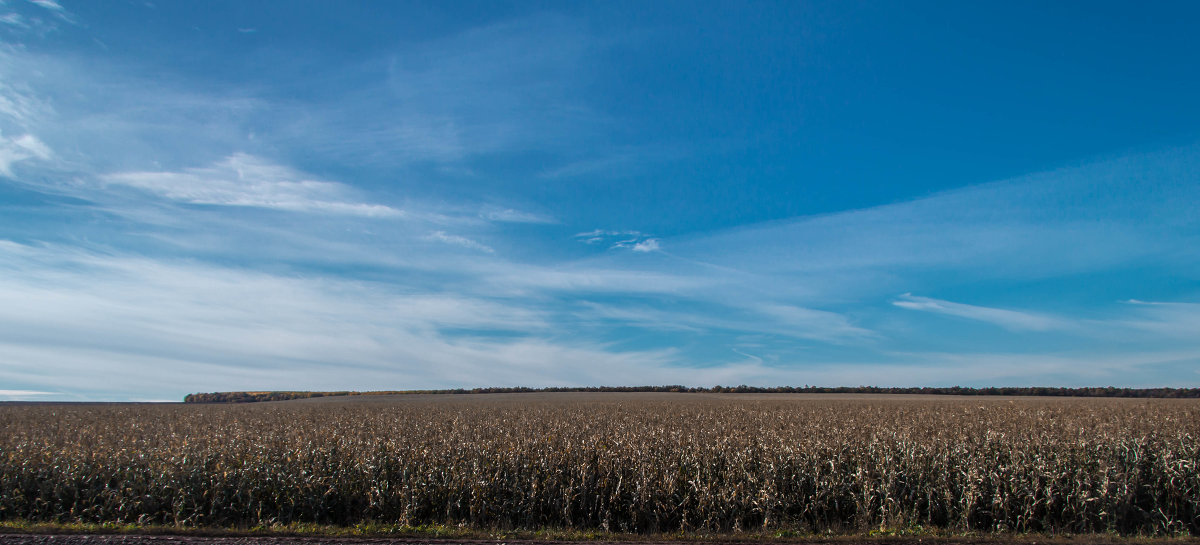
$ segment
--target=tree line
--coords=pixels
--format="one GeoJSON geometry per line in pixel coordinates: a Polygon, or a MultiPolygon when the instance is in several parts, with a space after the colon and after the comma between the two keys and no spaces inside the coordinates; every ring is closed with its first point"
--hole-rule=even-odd
{"type": "Polygon", "coordinates": [[[1200,388],[1175,388],[1061,387],[892,387],[862,386],[852,387],[792,386],[763,387],[742,385],[734,386],[692,387],[679,385],[653,386],[548,387],[544,388],[516,387],[499,387],[356,392],[358,391],[272,391],[195,393],[185,396],[184,403],[239,403],[277,401],[334,396],[378,395],[531,393],[582,392],[598,393],[609,392],[631,393],[638,392],[683,393],[747,393],[751,394],[782,393],[811,394],[894,394],[917,395],[1085,397],[1111,398],[1200,398],[1200,388]]]}

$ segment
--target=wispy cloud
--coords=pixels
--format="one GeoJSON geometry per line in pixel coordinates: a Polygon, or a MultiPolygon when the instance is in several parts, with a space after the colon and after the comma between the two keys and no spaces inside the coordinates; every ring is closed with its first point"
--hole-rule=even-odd
{"type": "Polygon", "coordinates": [[[865,342],[876,336],[872,331],[853,325],[849,319],[842,314],[826,311],[781,304],[761,304],[757,308],[760,312],[778,319],[783,327],[800,337],[833,342],[865,342]]]}
{"type": "MultiPolygon", "coordinates": [[[[743,382],[789,383],[796,371],[783,368],[693,368],[673,347],[639,350],[620,350],[592,339],[570,340],[574,322],[564,319],[544,297],[499,298],[431,292],[412,293],[410,288],[330,277],[281,275],[179,261],[101,254],[54,246],[30,246],[7,241],[0,245],[0,296],[12,304],[0,309],[0,358],[13,365],[0,369],[0,378],[6,382],[62,388],[92,396],[135,395],[142,390],[181,395],[187,391],[163,391],[164,385],[186,383],[189,390],[264,388],[355,389],[513,384],[551,385],[659,383],[709,384],[743,382]],[[33,315],[19,309],[39,308],[33,315]]],[[[762,309],[779,320],[775,326],[753,322],[704,323],[706,314],[692,314],[698,328],[768,329],[803,338],[860,336],[863,332],[832,313],[780,306],[762,309]]]]}
{"type": "Polygon", "coordinates": [[[46,385],[84,391],[160,390],[166,384],[189,384],[188,389],[245,386],[326,388],[331,386],[365,388],[454,385],[587,383],[599,369],[620,370],[631,381],[635,369],[659,367],[672,360],[669,351],[622,352],[589,342],[555,342],[550,317],[519,299],[491,299],[431,292],[412,293],[395,286],[323,277],[292,277],[191,263],[90,253],[58,247],[36,247],[9,242],[0,247],[0,295],[7,303],[0,311],[0,380],[7,384],[46,385]],[[19,309],[40,309],[32,315],[19,309]]]}
{"type": "Polygon", "coordinates": [[[36,392],[73,391],[85,397],[146,397],[138,392],[155,391],[166,397],[187,393],[163,385],[187,383],[186,390],[265,389],[365,389],[456,386],[678,383],[693,384],[878,384],[882,385],[1055,383],[1083,385],[1114,383],[1129,373],[1191,364],[1200,354],[1195,348],[1154,352],[1031,354],[859,353],[861,360],[783,359],[755,356],[698,369],[674,347],[623,351],[589,338],[570,340],[577,320],[610,319],[652,328],[676,324],[681,333],[710,332],[723,328],[838,343],[877,344],[885,340],[839,313],[771,303],[723,310],[665,312],[652,307],[589,305],[574,319],[565,319],[554,302],[541,297],[501,297],[413,290],[408,287],[327,276],[274,274],[182,261],[95,253],[66,247],[26,245],[8,241],[0,245],[0,317],[0,381],[36,392]]]}
{"type": "Polygon", "coordinates": [[[601,173],[611,175],[612,170],[625,170],[635,163],[637,156],[629,153],[624,153],[598,158],[587,159],[571,162],[561,166],[547,170],[541,173],[541,177],[549,179],[570,178],[586,174],[601,173]]]}
{"type": "Polygon", "coordinates": [[[488,246],[466,237],[448,234],[443,231],[436,231],[428,235],[428,239],[451,245],[489,253],[495,253],[494,249],[488,246]]]}
{"type": "Polygon", "coordinates": [[[21,15],[16,13],[9,13],[0,15],[0,24],[5,24],[18,27],[27,28],[28,26],[21,15]]]}
{"type": "Polygon", "coordinates": [[[10,3],[0,2],[0,9],[8,13],[0,12],[0,24],[6,24],[16,37],[35,37],[40,38],[58,29],[58,22],[75,23],[75,19],[72,13],[55,0],[29,0],[25,2],[14,2],[10,3]]]}
{"type": "Polygon", "coordinates": [[[32,159],[46,160],[51,158],[52,152],[48,146],[31,134],[25,134],[18,137],[8,138],[0,134],[0,175],[11,178],[14,174],[12,168],[17,163],[32,159]]]}
{"type": "Polygon", "coordinates": [[[1072,329],[1076,327],[1075,323],[1065,319],[1045,314],[986,307],[953,302],[908,294],[904,294],[891,303],[897,307],[959,317],[993,324],[1014,331],[1046,331],[1072,329]]]}
{"type": "Polygon", "coordinates": [[[57,1],[53,0],[29,0],[29,2],[49,10],[57,12],[65,12],[65,10],[57,1]]]}
{"type": "Polygon", "coordinates": [[[953,271],[974,281],[1052,278],[1149,260],[1200,262],[1195,231],[1169,226],[1194,225],[1192,204],[1200,200],[1200,186],[1194,183],[1194,170],[1200,163],[1200,148],[1192,147],[1125,158],[950,191],[912,201],[744,227],[670,242],[674,254],[756,271],[828,277],[858,273],[872,284],[854,283],[852,290],[875,289],[881,294],[897,286],[879,280],[921,279],[927,271],[953,271]]]}
{"type": "Polygon", "coordinates": [[[1034,385],[1057,384],[1068,386],[1097,386],[1120,385],[1135,387],[1177,386],[1194,384],[1194,379],[1180,377],[1173,371],[1179,368],[1192,368],[1200,362],[1200,349],[1177,350],[1141,350],[1106,353],[1102,351],[1082,350],[1043,354],[975,353],[921,353],[899,354],[893,366],[871,366],[881,380],[894,383],[914,385],[934,384],[939,385],[972,384],[1007,385],[1034,385]]]}
{"type": "Polygon", "coordinates": [[[265,208],[282,210],[355,215],[373,217],[395,217],[404,215],[403,211],[385,205],[354,202],[347,199],[351,191],[349,187],[339,183],[306,179],[305,175],[286,167],[247,154],[237,153],[210,167],[187,169],[181,172],[129,172],[106,175],[102,179],[109,184],[127,186],[183,203],[265,208]]]}
{"type": "Polygon", "coordinates": [[[645,253],[657,251],[661,250],[659,239],[655,238],[649,238],[635,243],[629,248],[635,252],[645,253]]]}
{"type": "Polygon", "coordinates": [[[598,229],[576,234],[575,238],[580,241],[592,245],[600,244],[606,245],[611,249],[629,249],[635,252],[644,253],[659,251],[661,247],[660,239],[635,230],[607,230],[598,229]]]}
{"type": "Polygon", "coordinates": [[[12,55],[0,51],[0,75],[4,75],[8,81],[0,81],[0,120],[5,128],[11,132],[27,132],[36,124],[44,122],[50,112],[50,107],[44,100],[37,97],[34,91],[19,83],[20,79],[14,76],[24,68],[20,66],[12,66],[12,55]]]}
{"type": "MultiPolygon", "coordinates": [[[[539,153],[558,154],[590,138],[592,128],[605,120],[572,92],[586,79],[590,59],[601,46],[580,21],[560,15],[544,14],[489,23],[394,50],[383,56],[368,58],[321,79],[338,85],[311,84],[307,65],[280,77],[305,79],[307,87],[327,101],[295,100],[280,106],[281,130],[273,135],[277,140],[310,149],[339,160],[364,165],[404,167],[468,165],[474,160],[499,154],[535,150],[539,153]]],[[[280,66],[295,65],[288,59],[280,59],[280,66]]]]}
{"type": "Polygon", "coordinates": [[[853,324],[849,318],[839,313],[775,303],[751,303],[741,306],[720,305],[710,302],[694,301],[683,308],[667,309],[627,303],[620,306],[609,304],[586,303],[578,316],[584,320],[613,320],[653,330],[704,332],[726,331],[736,334],[765,334],[839,344],[872,342],[877,336],[874,332],[853,324]]]}
{"type": "Polygon", "coordinates": [[[1115,321],[1116,325],[1166,337],[1195,340],[1200,333],[1200,303],[1186,302],[1151,302],[1136,300],[1130,300],[1126,303],[1132,307],[1135,316],[1125,317],[1115,321]]]}
{"type": "Polygon", "coordinates": [[[472,265],[472,272],[479,275],[480,282],[499,292],[514,296],[527,295],[532,293],[583,294],[607,293],[612,294],[665,294],[686,295],[705,289],[712,289],[719,283],[712,278],[680,273],[629,269],[595,264],[548,266],[514,263],[481,263],[472,265]]]}
{"type": "Polygon", "coordinates": [[[610,320],[625,324],[631,324],[651,330],[700,332],[716,328],[728,328],[730,323],[714,320],[705,314],[694,312],[669,311],[656,308],[626,304],[621,306],[584,302],[582,311],[577,315],[581,321],[610,320]]]}
{"type": "Polygon", "coordinates": [[[9,135],[32,134],[56,153],[54,164],[39,176],[43,185],[78,178],[92,178],[103,172],[141,172],[178,171],[210,162],[215,157],[228,155],[235,150],[254,151],[269,148],[253,136],[254,128],[272,110],[267,101],[253,97],[253,88],[200,85],[177,74],[140,71],[137,65],[114,63],[110,57],[51,55],[38,48],[0,48],[0,130],[9,135]]]}
{"type": "Polygon", "coordinates": [[[480,213],[480,217],[489,221],[512,223],[541,224],[547,224],[556,223],[556,220],[552,217],[540,214],[509,208],[487,208],[480,213]]]}
{"type": "Polygon", "coordinates": [[[7,400],[22,400],[40,397],[43,396],[52,396],[57,394],[53,392],[30,390],[22,390],[0,389],[0,399],[7,400]]]}

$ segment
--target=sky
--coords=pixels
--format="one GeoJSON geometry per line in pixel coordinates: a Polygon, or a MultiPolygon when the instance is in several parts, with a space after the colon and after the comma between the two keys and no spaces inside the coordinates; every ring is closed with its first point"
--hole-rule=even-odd
{"type": "Polygon", "coordinates": [[[514,2],[136,1],[0,0],[0,400],[178,400],[190,392],[245,390],[386,390],[507,386],[690,385],[1200,387],[1200,37],[1196,2],[703,2],[514,2]]]}

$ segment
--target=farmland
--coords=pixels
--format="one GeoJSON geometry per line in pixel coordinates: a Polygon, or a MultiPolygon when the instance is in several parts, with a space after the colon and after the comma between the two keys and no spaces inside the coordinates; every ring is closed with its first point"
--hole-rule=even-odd
{"type": "Polygon", "coordinates": [[[242,405],[14,404],[0,405],[0,520],[148,524],[187,527],[248,527],[279,524],[440,524],[485,529],[569,528],[633,533],[766,531],[805,534],[927,529],[987,533],[1025,532],[1169,535],[1200,534],[1200,400],[757,394],[538,393],[518,394],[333,397],[242,405]]]}

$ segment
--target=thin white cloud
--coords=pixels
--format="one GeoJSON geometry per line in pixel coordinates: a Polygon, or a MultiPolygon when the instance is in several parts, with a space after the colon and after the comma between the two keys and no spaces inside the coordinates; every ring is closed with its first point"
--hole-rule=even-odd
{"type": "Polygon", "coordinates": [[[57,12],[65,12],[65,9],[55,0],[28,0],[29,2],[49,10],[57,12]]]}
{"type": "Polygon", "coordinates": [[[590,231],[578,233],[573,237],[588,245],[603,244],[608,245],[610,249],[629,249],[635,252],[648,253],[660,250],[661,244],[659,239],[635,230],[609,230],[598,229],[590,231]]]}
{"type": "Polygon", "coordinates": [[[443,243],[488,253],[495,253],[494,249],[484,244],[463,236],[448,234],[443,231],[436,231],[428,235],[427,239],[443,243]]]}
{"type": "Polygon", "coordinates": [[[1074,329],[1078,325],[1066,319],[1044,314],[987,307],[965,304],[907,294],[903,294],[891,303],[897,307],[959,317],[993,324],[1014,331],[1046,331],[1074,329]]]}
{"type": "Polygon", "coordinates": [[[670,310],[630,304],[619,306],[608,304],[587,303],[578,315],[583,321],[612,320],[653,330],[703,332],[722,331],[740,333],[768,334],[799,339],[805,339],[840,345],[873,341],[878,336],[874,332],[853,324],[849,318],[839,313],[776,303],[749,304],[744,306],[708,305],[680,310],[670,310]]]}
{"type": "Polygon", "coordinates": [[[8,13],[6,14],[0,15],[0,23],[22,28],[27,28],[28,26],[24,21],[20,14],[14,13],[8,13]]]}
{"type": "Polygon", "coordinates": [[[384,205],[349,201],[350,188],[340,183],[307,179],[305,174],[251,155],[237,153],[210,167],[192,168],[179,172],[129,172],[106,175],[102,178],[106,183],[139,189],[164,198],[184,203],[276,209],[281,210],[375,217],[396,217],[404,215],[403,211],[384,205]]]}
{"type": "Polygon", "coordinates": [[[714,288],[719,283],[712,278],[678,273],[626,269],[613,266],[545,266],[505,263],[473,264],[472,271],[482,283],[499,292],[512,296],[528,295],[534,293],[560,293],[667,294],[686,295],[701,290],[714,288]]]}
{"type": "Polygon", "coordinates": [[[485,209],[480,215],[480,217],[489,221],[511,223],[545,224],[556,223],[555,219],[549,216],[508,208],[493,208],[485,209]]]}
{"type": "Polygon", "coordinates": [[[0,389],[0,398],[7,399],[20,399],[41,396],[48,396],[57,394],[53,392],[30,390],[22,390],[0,389]]]}
{"type": "Polygon", "coordinates": [[[1182,302],[1151,302],[1135,300],[1125,302],[1133,308],[1134,316],[1114,320],[1111,324],[1169,338],[1196,340],[1200,335],[1200,303],[1182,302]]]}
{"type": "Polygon", "coordinates": [[[1041,386],[1094,387],[1113,386],[1136,387],[1195,387],[1196,378],[1182,376],[1169,370],[1181,367],[1189,369],[1200,363],[1200,350],[1153,351],[1112,354],[1085,352],[1050,354],[960,353],[899,353],[873,361],[810,361],[788,365],[766,365],[749,358],[720,366],[706,377],[714,381],[707,384],[743,384],[767,386],[808,384],[822,386],[867,385],[889,387],[950,386],[963,385],[994,386],[1041,386]]]}
{"type": "Polygon", "coordinates": [[[180,394],[162,389],[188,383],[188,389],[296,388],[382,388],[512,384],[553,385],[635,380],[637,369],[652,369],[675,362],[670,350],[616,351],[595,343],[554,341],[554,320],[522,299],[493,299],[434,293],[406,293],[401,288],[326,277],[292,277],[181,262],[95,254],[58,247],[36,247],[9,242],[0,247],[0,298],[6,301],[0,313],[0,382],[54,387],[72,391],[180,394]],[[457,328],[474,331],[470,336],[452,332],[457,328]],[[490,338],[485,332],[506,333],[490,338]]]}
{"type": "Polygon", "coordinates": [[[672,253],[717,264],[794,278],[800,274],[831,283],[840,277],[857,276],[862,280],[838,285],[859,295],[895,291],[897,278],[921,279],[930,271],[952,272],[971,281],[1041,279],[1107,269],[1122,264],[1149,262],[1196,263],[1200,258],[1196,236],[1178,226],[1195,225],[1195,202],[1200,201],[1200,184],[1195,183],[1194,174],[1200,166],[1200,145],[1135,156],[944,192],[912,201],[743,227],[687,239],[671,240],[672,253]]]}
{"type": "MultiPolygon", "coordinates": [[[[0,346],[0,382],[39,392],[67,391],[94,398],[178,397],[191,390],[270,389],[376,389],[508,385],[665,384],[875,384],[879,385],[1026,384],[1130,384],[1129,376],[1200,358],[1198,350],[1103,354],[1103,350],[1065,354],[893,354],[883,362],[848,363],[810,358],[769,364],[752,358],[706,368],[685,367],[686,359],[674,349],[620,351],[596,342],[554,340],[573,327],[528,298],[489,299],[459,294],[407,293],[402,288],[328,277],[279,275],[192,263],[99,254],[61,247],[24,245],[9,241],[0,244],[0,346]],[[507,332],[499,336],[451,334],[454,329],[507,332]]],[[[837,313],[776,304],[756,308],[772,321],[748,319],[742,324],[703,323],[731,313],[645,314],[643,321],[675,320],[702,331],[724,324],[803,337],[859,342],[875,336],[837,313]]],[[[615,311],[634,310],[626,304],[615,311]]]]}
{"type": "Polygon", "coordinates": [[[871,339],[876,336],[873,331],[853,325],[847,316],[833,312],[782,304],[769,303],[756,306],[759,312],[776,318],[784,329],[794,331],[794,336],[830,342],[859,342],[871,339]]]}
{"type": "MultiPolygon", "coordinates": [[[[337,83],[326,90],[339,98],[325,103],[297,102],[280,107],[280,129],[275,135],[279,140],[349,162],[382,166],[465,166],[474,157],[533,150],[554,155],[579,144],[603,118],[575,97],[574,89],[586,74],[587,60],[600,45],[581,21],[557,15],[543,14],[485,25],[399,48],[325,75],[318,79],[337,83]]],[[[303,64],[303,69],[285,76],[303,80],[311,88],[309,64],[303,64]]],[[[280,59],[280,65],[290,65],[291,59],[280,59]]]]}
{"type": "MultiPolygon", "coordinates": [[[[443,327],[514,331],[526,335],[547,326],[544,318],[520,306],[438,294],[404,295],[337,280],[298,279],[183,264],[69,255],[23,248],[28,257],[52,261],[30,273],[7,275],[5,295],[17,291],[21,296],[6,300],[40,309],[21,327],[3,328],[5,362],[29,364],[25,370],[57,374],[73,362],[89,362],[75,373],[92,376],[91,368],[128,372],[144,382],[130,387],[158,389],[173,382],[168,374],[207,376],[200,382],[211,388],[248,384],[281,388],[279,371],[304,367],[306,388],[337,383],[362,389],[388,384],[460,385],[529,384],[531,376],[519,375],[522,367],[574,362],[582,366],[625,356],[607,354],[603,349],[560,346],[537,339],[467,342],[438,333],[443,327]],[[56,273],[64,260],[86,270],[68,274],[56,273]],[[42,272],[47,286],[39,288],[36,273],[42,272]],[[529,359],[532,354],[545,354],[546,360],[529,359]]],[[[574,371],[537,372],[538,380],[567,380],[574,371]]],[[[6,324],[18,318],[0,310],[6,324]]]]}
{"type": "Polygon", "coordinates": [[[574,234],[575,237],[583,240],[586,242],[591,243],[599,240],[597,237],[620,236],[627,235],[639,235],[642,233],[635,231],[615,231],[611,230],[595,229],[595,230],[574,234]]]}
{"type": "Polygon", "coordinates": [[[581,160],[573,162],[542,172],[540,177],[550,179],[571,178],[584,175],[602,173],[606,176],[611,176],[613,171],[626,171],[641,158],[637,154],[627,153],[618,153],[611,156],[581,160]]]}
{"type": "Polygon", "coordinates": [[[730,323],[714,320],[703,313],[669,311],[641,306],[627,305],[619,306],[585,302],[582,309],[576,317],[585,322],[600,320],[610,320],[650,330],[696,332],[701,332],[715,328],[728,328],[730,323]]]}
{"type": "Polygon", "coordinates": [[[7,138],[0,134],[0,175],[11,178],[14,174],[12,167],[19,162],[33,159],[44,160],[50,159],[53,154],[49,147],[35,136],[31,134],[26,134],[13,138],[7,138]]]}
{"type": "Polygon", "coordinates": [[[13,56],[0,50],[0,75],[5,76],[5,81],[0,81],[0,120],[9,132],[28,132],[34,126],[43,122],[52,111],[49,105],[31,89],[20,83],[20,79],[14,76],[27,68],[13,61],[13,56]]]}
{"type": "Polygon", "coordinates": [[[655,238],[649,238],[636,243],[630,248],[635,252],[645,253],[658,251],[661,249],[659,239],[655,238]]]}
{"type": "Polygon", "coordinates": [[[764,360],[762,357],[753,355],[745,352],[735,348],[730,350],[741,356],[745,357],[748,362],[753,365],[760,366],[764,365],[764,360]]]}
{"type": "MultiPolygon", "coordinates": [[[[72,14],[66,9],[56,0],[27,0],[28,3],[38,7],[53,15],[57,20],[73,24],[75,20],[72,14]]],[[[43,36],[48,32],[57,29],[57,25],[52,21],[48,21],[36,14],[31,14],[27,13],[30,24],[23,24],[18,27],[24,30],[33,28],[37,36],[43,36]]],[[[5,5],[0,2],[0,6],[5,5]]]]}
{"type": "Polygon", "coordinates": [[[30,154],[30,156],[42,159],[47,159],[53,154],[46,145],[33,135],[27,134],[17,138],[12,141],[14,145],[30,154]]]}
{"type": "Polygon", "coordinates": [[[1173,350],[1135,350],[1112,353],[1101,350],[1079,350],[1054,353],[913,353],[896,354],[895,369],[877,369],[880,378],[894,383],[908,372],[910,378],[901,385],[936,385],[977,384],[1031,386],[1052,384],[1068,386],[1107,386],[1114,385],[1134,387],[1194,386],[1195,382],[1161,369],[1200,364],[1200,348],[1173,350]]]}
{"type": "Polygon", "coordinates": [[[98,173],[177,169],[176,165],[193,166],[234,150],[280,149],[249,135],[261,126],[263,116],[273,111],[269,102],[255,97],[250,89],[203,86],[175,75],[156,71],[151,76],[137,70],[137,65],[117,64],[108,56],[53,55],[31,48],[0,48],[0,129],[7,134],[34,134],[59,154],[57,167],[47,178],[92,177],[98,173]]]}
{"type": "Polygon", "coordinates": [[[601,146],[590,146],[581,154],[566,160],[559,164],[550,166],[540,173],[539,177],[546,179],[562,179],[594,177],[602,177],[609,180],[627,178],[645,172],[649,166],[663,165],[668,162],[683,159],[709,150],[713,144],[702,139],[691,139],[686,146],[661,142],[637,145],[601,146]]]}

